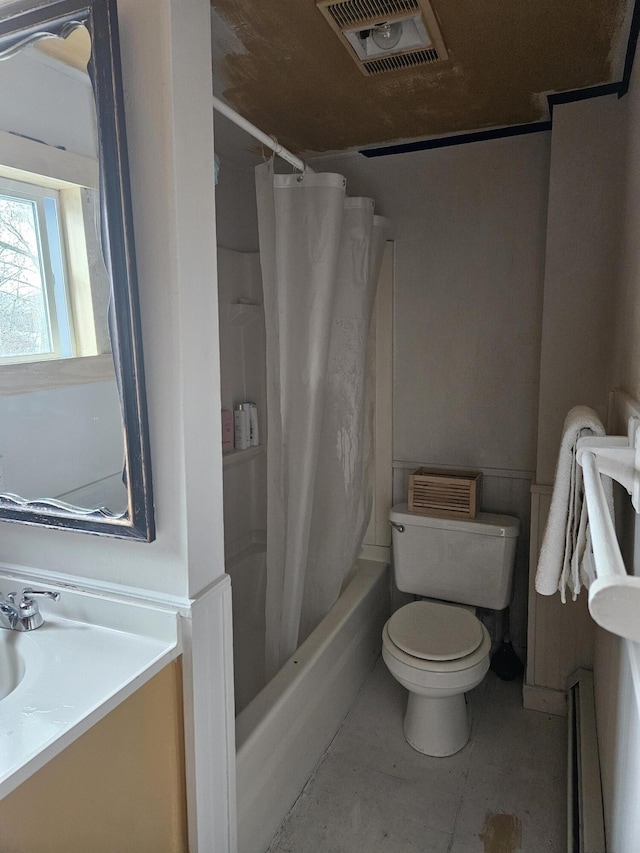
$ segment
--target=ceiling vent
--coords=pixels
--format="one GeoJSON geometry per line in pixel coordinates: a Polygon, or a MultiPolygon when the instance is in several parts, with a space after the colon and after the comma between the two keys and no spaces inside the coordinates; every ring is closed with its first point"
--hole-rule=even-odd
{"type": "Polygon", "coordinates": [[[364,75],[373,75],[435,63],[448,58],[435,15],[427,0],[315,0],[317,5],[364,75]]]}

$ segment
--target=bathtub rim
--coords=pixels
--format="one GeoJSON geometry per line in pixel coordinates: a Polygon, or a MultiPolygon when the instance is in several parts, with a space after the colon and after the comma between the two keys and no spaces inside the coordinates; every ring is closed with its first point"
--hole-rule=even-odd
{"type": "Polygon", "coordinates": [[[390,575],[387,561],[358,560],[355,574],[330,612],[282,669],[238,716],[242,728],[236,757],[238,849],[244,853],[264,853],[343,723],[367,676],[379,658],[383,626],[390,615],[390,575]],[[305,665],[293,664],[294,660],[305,661],[305,665]]]}
{"type": "Polygon", "coordinates": [[[236,756],[240,758],[243,751],[250,749],[252,740],[260,736],[260,730],[266,727],[270,718],[278,712],[279,708],[296,689],[299,683],[305,676],[306,670],[320,658],[326,648],[343,630],[354,610],[373,590],[383,574],[389,570],[389,562],[359,558],[356,562],[357,567],[352,579],[345,588],[336,602],[317,627],[254,698],[236,717],[236,756]]]}

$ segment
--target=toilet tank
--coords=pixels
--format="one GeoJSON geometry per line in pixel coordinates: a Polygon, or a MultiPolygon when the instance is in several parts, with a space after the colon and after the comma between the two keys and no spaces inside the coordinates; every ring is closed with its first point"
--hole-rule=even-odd
{"type": "Polygon", "coordinates": [[[389,517],[392,527],[392,543],[395,578],[398,590],[422,596],[499,610],[508,606],[511,598],[515,552],[520,523],[518,519],[507,515],[480,513],[472,520],[431,517],[409,512],[407,503],[393,506],[389,517]]]}

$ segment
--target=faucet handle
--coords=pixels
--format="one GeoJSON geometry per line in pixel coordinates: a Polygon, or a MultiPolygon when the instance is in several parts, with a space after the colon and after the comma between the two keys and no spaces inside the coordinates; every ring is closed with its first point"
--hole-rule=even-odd
{"type": "Polygon", "coordinates": [[[33,596],[43,596],[48,597],[55,601],[60,600],[60,594],[56,592],[47,590],[37,590],[27,587],[22,590],[22,595],[19,602],[15,604],[15,594],[10,600],[14,603],[22,618],[36,616],[41,625],[38,603],[34,600],[33,596]]]}
{"type": "Polygon", "coordinates": [[[36,590],[28,587],[23,589],[21,595],[21,599],[18,603],[16,600],[20,594],[18,592],[14,591],[7,594],[6,599],[15,606],[21,606],[25,607],[36,603],[30,600],[32,596],[46,596],[55,601],[60,600],[60,594],[57,592],[46,590],[36,590]]]}
{"type": "Polygon", "coordinates": [[[36,590],[26,586],[21,594],[14,592],[8,593],[5,601],[0,594],[0,610],[9,622],[8,628],[20,631],[30,631],[42,626],[44,622],[43,617],[39,610],[38,604],[32,596],[45,596],[57,602],[60,598],[60,593],[49,590],[36,590]],[[16,600],[20,594],[20,600],[16,600]]]}
{"type": "Polygon", "coordinates": [[[22,590],[22,595],[19,602],[15,605],[15,598],[18,594],[13,592],[11,600],[18,612],[18,619],[22,627],[19,629],[26,631],[41,627],[44,621],[37,602],[33,598],[33,596],[45,596],[50,598],[55,601],[60,600],[60,594],[56,592],[48,590],[37,590],[27,587],[22,590]]]}
{"type": "MultiPolygon", "coordinates": [[[[50,598],[55,601],[58,601],[60,598],[60,593],[54,591],[48,590],[37,590],[27,587],[22,590],[22,594],[23,600],[28,597],[29,598],[33,596],[46,596],[50,598]]],[[[14,596],[17,594],[13,593],[9,594],[14,596]]]]}

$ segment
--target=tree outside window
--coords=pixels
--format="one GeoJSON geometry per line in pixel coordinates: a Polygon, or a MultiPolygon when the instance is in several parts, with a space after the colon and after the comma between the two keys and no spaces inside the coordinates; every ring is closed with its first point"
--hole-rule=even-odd
{"type": "Polygon", "coordinates": [[[0,361],[38,360],[73,355],[67,307],[66,286],[62,248],[58,225],[56,191],[22,184],[14,181],[2,180],[0,184],[0,361]]]}

